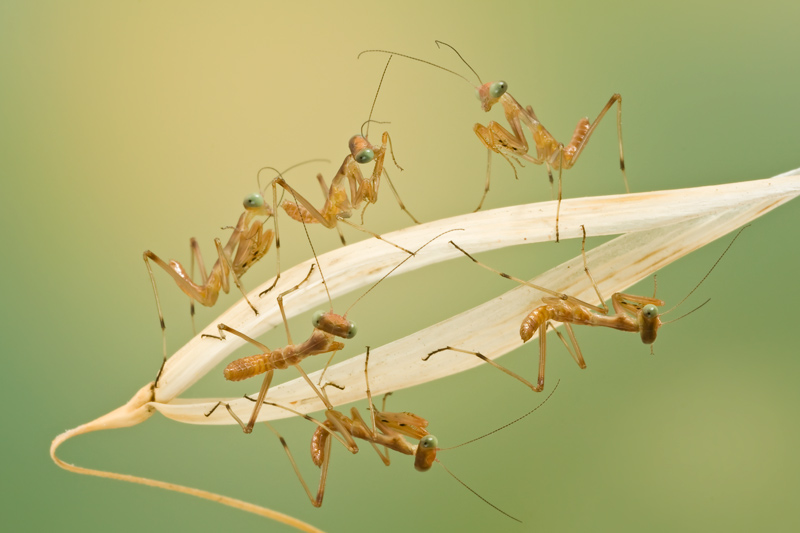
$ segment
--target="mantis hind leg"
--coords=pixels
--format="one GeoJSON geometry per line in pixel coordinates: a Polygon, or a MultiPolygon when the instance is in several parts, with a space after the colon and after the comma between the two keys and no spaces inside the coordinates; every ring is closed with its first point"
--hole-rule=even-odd
{"type": "Polygon", "coordinates": [[[582,119],[577,125],[570,143],[565,146],[565,150],[568,154],[564,162],[567,169],[571,168],[575,163],[591,137],[594,131],[609,110],[617,103],[617,126],[619,151],[620,169],[625,186],[626,192],[630,192],[624,161],[624,154],[621,129],[621,94],[614,94],[607,103],[598,115],[594,122],[589,123],[588,118],[582,119]]]}
{"type": "Polygon", "coordinates": [[[291,452],[286,441],[278,431],[269,423],[265,422],[272,432],[278,437],[295,473],[300,481],[312,505],[319,508],[322,504],[327,477],[330,458],[331,443],[331,439],[326,439],[323,448],[322,456],[323,460],[320,466],[320,478],[316,496],[313,495],[309,487],[303,477],[291,452]]]}
{"type": "Polygon", "coordinates": [[[479,352],[471,351],[449,346],[435,350],[431,352],[421,360],[426,361],[436,354],[448,350],[466,354],[473,355],[519,381],[536,392],[540,392],[542,389],[531,383],[519,375],[508,369],[479,352]]]}

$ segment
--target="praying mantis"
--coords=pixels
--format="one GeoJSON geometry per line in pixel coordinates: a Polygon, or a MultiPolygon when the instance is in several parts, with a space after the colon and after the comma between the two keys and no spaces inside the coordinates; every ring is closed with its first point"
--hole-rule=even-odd
{"type": "MultiPolygon", "coordinates": [[[[740,230],[703,278],[681,301],[668,311],[660,313],[658,308],[664,306],[665,302],[656,298],[623,293],[614,293],[611,298],[614,313],[612,315],[588,268],[585,250],[586,231],[582,225],[583,234],[582,251],[585,272],[592,284],[600,302],[599,306],[588,303],[572,296],[545,288],[520,279],[483,264],[451,240],[453,246],[479,266],[503,277],[551,295],[543,298],[543,305],[537,307],[524,317],[520,325],[520,336],[523,342],[528,342],[537,332],[539,337],[539,353],[538,376],[535,385],[479,352],[448,346],[434,350],[422,358],[426,361],[435,354],[448,350],[473,355],[488,363],[524,384],[536,392],[541,392],[544,388],[546,353],[547,349],[546,338],[547,329],[552,328],[581,369],[586,369],[586,363],[571,325],[583,325],[608,328],[631,333],[638,333],[642,342],[652,346],[656,339],[658,330],[663,324],[661,317],[677,308],[699,287],[716,267],[746,226],[740,230]],[[552,322],[563,323],[570,341],[569,345],[560,332],[553,326],[552,322]]],[[[706,301],[690,313],[705,305],[706,301]]]]}
{"type": "MultiPolygon", "coordinates": [[[[388,132],[383,133],[380,145],[373,145],[368,139],[368,130],[375,104],[388,67],[391,61],[391,56],[386,64],[377,89],[368,120],[362,124],[362,131],[367,124],[367,130],[351,137],[348,143],[349,151],[329,186],[321,173],[316,176],[325,199],[324,204],[318,209],[303,195],[296,189],[287,183],[280,172],[270,184],[273,190],[273,203],[277,204],[277,186],[281,187],[292,195],[294,201],[288,200],[281,202],[281,206],[289,217],[304,224],[319,224],[328,229],[336,229],[343,245],[347,245],[338,223],[343,223],[391,245],[411,255],[409,250],[388,241],[363,226],[364,213],[369,205],[377,203],[381,177],[385,176],[401,209],[418,225],[419,222],[406,207],[392,183],[384,164],[387,148],[396,166],[402,170],[396,161],[388,132]],[[359,167],[374,161],[371,177],[365,179],[359,167]],[[361,209],[361,226],[349,221],[354,210],[361,209]]],[[[276,252],[278,266],[275,281],[272,286],[260,293],[262,297],[274,288],[280,276],[280,241],[276,216],[275,222],[276,252]]]]}
{"type": "MultiPolygon", "coordinates": [[[[218,258],[209,273],[206,269],[198,243],[195,238],[189,239],[192,259],[190,273],[180,262],[173,260],[166,262],[150,250],[144,252],[143,257],[154,293],[162,336],[163,361],[155,382],[157,386],[167,356],[166,337],[166,328],[155,278],[151,263],[155,263],[173,278],[179,289],[190,298],[190,311],[194,325],[195,301],[207,307],[215,306],[221,290],[227,294],[231,288],[229,278],[233,278],[234,283],[254,313],[258,316],[258,311],[248,298],[239,279],[269,251],[275,236],[275,231],[263,227],[265,220],[274,215],[273,210],[264,200],[263,193],[259,192],[246,195],[243,201],[244,212],[240,216],[227,242],[224,246],[219,238],[215,238],[214,242],[218,258]],[[195,260],[199,267],[201,278],[199,283],[193,280],[193,273],[195,260]]],[[[316,159],[303,162],[287,168],[284,172],[306,163],[324,161],[316,159]]]]}
{"type": "MultiPolygon", "coordinates": [[[[355,438],[369,442],[386,467],[390,465],[389,449],[414,458],[414,468],[420,472],[428,472],[435,462],[441,464],[448,474],[485,503],[514,521],[521,522],[486,499],[468,486],[443,465],[437,457],[437,452],[441,451],[436,437],[427,431],[428,421],[412,413],[406,412],[386,412],[386,399],[391,393],[384,395],[382,408],[379,412],[373,403],[368,374],[370,350],[367,346],[364,365],[367,399],[370,413],[371,427],[361,416],[356,407],[351,408],[350,417],[333,408],[323,391],[321,397],[326,404],[325,421],[320,422],[306,414],[271,402],[263,402],[302,417],[318,426],[312,435],[311,446],[312,461],[320,470],[319,486],[314,496],[302,475],[285,439],[271,424],[265,422],[278,438],[312,506],[320,507],[323,502],[331,454],[331,438],[335,438],[354,454],[359,451],[355,438]],[[409,444],[405,437],[419,440],[416,445],[409,444]],[[385,447],[383,453],[379,446],[385,447]]],[[[534,408],[516,419],[490,432],[461,444],[444,449],[451,450],[471,443],[498,432],[522,420],[542,407],[552,396],[557,388],[557,384],[547,398],[534,408]]]]}
{"type": "MultiPolygon", "coordinates": [[[[387,70],[391,60],[390,56],[383,71],[368,120],[364,123],[367,127],[367,133],[362,132],[350,138],[348,143],[349,151],[328,187],[321,173],[316,176],[326,200],[319,210],[304,196],[291,186],[279,175],[273,182],[273,187],[280,186],[293,195],[294,201],[285,200],[281,205],[289,217],[299,222],[317,224],[329,229],[336,229],[339,234],[342,244],[346,244],[344,237],[337,226],[341,222],[381,240],[380,236],[362,226],[349,221],[353,211],[361,209],[361,224],[368,205],[377,203],[381,177],[385,176],[401,209],[417,224],[420,223],[405,206],[391,181],[385,168],[384,161],[388,150],[396,166],[402,170],[395,159],[390,137],[388,131],[382,134],[380,145],[373,145],[368,139],[369,124],[372,120],[372,112],[387,70]],[[364,178],[359,166],[374,162],[373,170],[369,178],[364,178]]],[[[392,243],[388,243],[408,253],[412,253],[392,243]]]]}
{"type": "MultiPolygon", "coordinates": [[[[475,211],[481,210],[490,187],[492,153],[497,153],[507,161],[516,172],[512,159],[519,163],[520,159],[546,167],[551,185],[553,184],[553,170],[558,171],[558,185],[555,233],[555,241],[559,242],[559,218],[562,195],[562,171],[573,167],[597,127],[608,111],[616,104],[620,168],[627,193],[629,189],[625,168],[621,127],[621,94],[614,94],[592,122],[586,117],[580,119],[569,142],[565,144],[558,141],[541,123],[531,106],[523,107],[508,91],[509,85],[504,81],[498,81],[483,83],[480,77],[455,48],[448,44],[437,40],[437,46],[444,45],[453,50],[478,79],[480,86],[474,87],[483,111],[489,112],[495,104],[501,103],[511,132],[494,120],[485,126],[479,123],[475,124],[473,129],[480,141],[487,149],[488,157],[484,192],[475,211]],[[523,125],[529,129],[536,152],[535,157],[529,153],[529,144],[524,133],[523,125]]],[[[388,50],[364,50],[358,56],[367,53],[384,53],[399,56],[430,65],[455,75],[472,85],[468,79],[456,72],[426,60],[388,50]]]]}
{"type": "MultiPolygon", "coordinates": [[[[284,297],[297,289],[311,277],[315,266],[319,268],[318,260],[312,266],[306,278],[298,284],[278,296],[277,300],[285,325],[288,343],[285,347],[272,350],[256,340],[224,324],[217,324],[219,336],[203,335],[225,341],[225,333],[234,334],[260,349],[261,353],[235,360],[224,369],[223,376],[230,381],[239,381],[265,374],[254,408],[247,424],[236,414],[228,403],[218,401],[205,416],[210,416],[220,405],[224,406],[246,434],[252,432],[274,375],[274,371],[294,366],[316,394],[327,404],[325,396],[312,382],[299,364],[309,356],[335,352],[343,348],[345,344],[333,338],[352,339],[356,334],[357,326],[346,318],[349,310],[386,278],[426,246],[446,233],[460,230],[454,229],[435,236],[397,264],[358,298],[343,315],[335,314],[332,303],[329,312],[317,311],[312,318],[313,330],[308,339],[298,344],[293,343],[283,305],[284,297]]],[[[323,272],[319,269],[324,282],[323,272]]]]}

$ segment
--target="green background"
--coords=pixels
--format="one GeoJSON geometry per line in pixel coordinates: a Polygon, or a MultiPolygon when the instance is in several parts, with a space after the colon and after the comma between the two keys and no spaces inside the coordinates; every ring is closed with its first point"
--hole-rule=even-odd
{"type": "MultiPolygon", "coordinates": [[[[434,46],[435,38],[454,44],[485,80],[501,78],[559,139],[567,140],[580,116],[594,117],[614,91],[624,95],[623,130],[631,188],[636,192],[766,178],[798,166],[800,6],[789,2],[414,2],[369,4],[240,2],[226,6],[201,2],[5,2],[0,3],[0,170],[2,174],[4,403],[5,410],[2,520],[7,530],[147,531],[289,530],[257,517],[178,494],[66,473],[52,464],[47,454],[52,437],[118,407],[154,375],[160,360],[160,333],[141,251],[187,260],[189,236],[198,237],[209,262],[220,227],[234,223],[260,166],[284,167],[312,157],[333,160],[294,171],[287,178],[318,200],[317,171],[330,178],[346,153],[346,142],[367,118],[385,57],[355,57],[364,48],[386,48],[420,56],[468,73],[453,55],[434,46]]],[[[439,455],[446,465],[480,494],[525,522],[519,526],[481,503],[438,468],[419,475],[404,456],[385,469],[367,446],[355,457],[336,446],[324,506],[311,508],[274,437],[262,427],[247,438],[232,426],[208,428],[175,424],[157,415],[136,428],[93,434],[67,442],[59,452],[68,462],[195,486],[270,506],[331,531],[495,530],[500,531],[797,531],[800,466],[797,449],[800,364],[796,339],[800,212],[796,201],[762,218],[746,231],[691,302],[713,299],[704,309],[662,330],[653,355],[633,336],[606,330],[577,330],[589,367],[581,372],[558,344],[552,344],[547,384],[563,381],[554,398],[533,417],[475,445],[439,455]]],[[[473,123],[503,119],[499,109],[484,115],[464,81],[426,66],[398,59],[392,62],[373,116],[390,131],[403,172],[387,167],[410,210],[425,221],[473,210],[482,191],[486,153],[471,131],[473,123]]],[[[386,282],[351,312],[361,330],[342,358],[414,331],[508,290],[513,285],[459,260],[386,282]]],[[[491,368],[483,368],[395,394],[388,407],[426,416],[443,446],[463,442],[515,418],[543,399],[491,368]]],[[[621,193],[613,118],[602,125],[575,168],[565,174],[565,197],[621,193]]],[[[515,181],[509,167],[497,157],[488,208],[551,198],[543,169],[529,164],[515,181]]],[[[576,240],[489,253],[485,260],[520,277],[530,277],[579,253],[576,240]]],[[[725,243],[716,243],[661,271],[658,294],[671,305],[686,295],[718,257],[725,243]]],[[[160,275],[171,352],[192,335],[184,296],[160,275]]],[[[367,226],[382,233],[409,223],[385,189],[382,202],[367,211],[367,226]]],[[[279,423],[309,478],[316,473],[305,452],[312,429],[306,420],[279,423]]],[[[257,386],[225,383],[216,370],[188,393],[192,396],[237,396],[257,386]]],[[[286,266],[309,256],[303,234],[286,221],[282,235],[286,266]]],[[[504,363],[532,378],[537,347],[527,346],[503,358],[504,363]]],[[[272,253],[243,279],[250,289],[275,273],[272,253]]],[[[312,236],[320,251],[338,246],[336,234],[315,227],[312,236]]],[[[237,299],[233,293],[197,317],[202,326],[237,299]]],[[[263,340],[275,346],[285,343],[279,330],[263,340]]],[[[635,289],[645,295],[653,291],[650,279],[635,289]]],[[[306,316],[293,329],[306,330],[306,316]]]]}

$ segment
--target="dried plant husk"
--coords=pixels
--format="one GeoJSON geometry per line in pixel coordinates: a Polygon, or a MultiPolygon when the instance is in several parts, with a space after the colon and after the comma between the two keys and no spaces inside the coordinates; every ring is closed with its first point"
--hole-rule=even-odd
{"type": "MultiPolygon", "coordinates": [[[[560,239],[581,238],[583,225],[588,236],[623,234],[619,237],[587,252],[588,264],[603,296],[609,297],[693,251],[737,229],[800,194],[800,169],[769,179],[723,185],[625,195],[571,199],[562,201],[560,239]]],[[[373,394],[397,390],[441,378],[482,364],[479,359],[443,353],[423,363],[422,357],[431,351],[450,344],[479,350],[490,358],[498,357],[522,345],[517,329],[521,318],[541,301],[542,293],[521,285],[495,299],[423,330],[370,350],[370,384],[373,394]]],[[[555,201],[503,208],[435,221],[384,235],[387,240],[413,250],[445,231],[455,230],[435,240],[399,268],[393,275],[450,259],[464,256],[447,241],[452,240],[471,253],[554,240],[555,201]]],[[[152,406],[167,417],[183,422],[203,424],[230,424],[236,422],[221,408],[210,417],[203,416],[217,401],[228,401],[237,412],[248,412],[253,403],[243,398],[179,399],[175,398],[245,341],[229,336],[225,342],[212,342],[197,335],[168,361],[152,406]]],[[[372,238],[319,256],[332,297],[372,284],[405,258],[406,254],[372,238]]],[[[222,322],[254,338],[283,323],[275,301],[255,316],[243,300],[219,316],[201,333],[216,334],[216,324],[222,322]]],[[[592,287],[584,272],[581,255],[533,279],[532,283],[588,301],[597,301],[592,287]]],[[[343,386],[345,390],[327,390],[332,404],[339,405],[365,398],[363,353],[327,369],[326,379],[343,386]]],[[[269,400],[305,413],[325,408],[301,378],[270,388],[269,400]]],[[[287,315],[295,317],[328,301],[320,278],[314,277],[286,300],[287,315]]],[[[310,260],[287,271],[282,286],[289,287],[303,279],[311,264],[310,260]]],[[[264,406],[258,420],[280,419],[293,415],[279,408],[264,406]]],[[[253,297],[273,283],[271,279],[250,293],[253,297]]]]}
{"type": "MultiPolygon", "coordinates": [[[[588,236],[621,235],[587,252],[587,261],[603,296],[622,291],[660,268],[737,229],[800,194],[800,169],[768,179],[723,185],[623,195],[563,200],[559,225],[561,240],[581,238],[583,225],[588,236]]],[[[66,463],[56,456],[56,449],[70,437],[93,431],[125,427],[143,422],[156,411],[176,421],[198,424],[235,424],[223,408],[208,417],[203,415],[220,400],[229,402],[235,411],[248,412],[253,403],[243,398],[178,398],[194,383],[245,342],[232,335],[224,342],[201,338],[201,334],[217,334],[216,324],[222,322],[254,338],[283,323],[274,298],[257,298],[274,280],[269,280],[248,294],[260,311],[257,317],[243,299],[226,311],[168,360],[157,389],[147,383],[127,404],[95,420],[59,435],[51,444],[50,455],[59,466],[73,472],[133,482],[190,494],[274,519],[304,531],[320,531],[309,524],[275,511],[209,492],[155,480],[85,468],[66,463]]],[[[542,293],[522,284],[497,298],[408,336],[370,350],[370,387],[375,395],[438,379],[483,364],[478,358],[444,352],[424,363],[421,358],[431,351],[449,345],[477,349],[493,360],[521,345],[518,328],[522,316],[541,302],[542,293]]],[[[451,240],[473,253],[511,246],[554,241],[555,201],[496,209],[430,222],[384,235],[388,241],[413,250],[441,235],[391,274],[395,275],[464,255],[447,242],[451,240]]],[[[319,256],[331,296],[338,296],[377,282],[408,255],[373,238],[319,256]]],[[[534,284],[592,302],[595,292],[583,269],[581,255],[531,280],[534,284]]],[[[329,399],[335,406],[365,398],[363,353],[327,369],[326,379],[343,386],[344,390],[328,389],[329,399]]],[[[270,388],[269,400],[304,413],[324,408],[305,381],[298,379],[270,388]]],[[[316,274],[285,300],[288,317],[302,314],[328,300],[321,278],[316,274]]],[[[311,265],[311,259],[284,272],[276,292],[295,285],[305,277],[311,265]]],[[[292,416],[288,411],[264,405],[258,420],[270,420],[292,416]]]]}

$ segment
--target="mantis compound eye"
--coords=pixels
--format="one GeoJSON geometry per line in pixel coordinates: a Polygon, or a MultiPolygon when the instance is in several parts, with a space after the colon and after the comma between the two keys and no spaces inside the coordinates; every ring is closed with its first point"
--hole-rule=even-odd
{"type": "Polygon", "coordinates": [[[489,93],[493,99],[499,98],[507,92],[508,86],[506,82],[502,81],[499,81],[492,84],[489,89],[489,93]]]}
{"type": "Polygon", "coordinates": [[[262,207],[266,204],[262,195],[258,193],[247,194],[243,201],[244,208],[258,208],[262,207]]]}
{"type": "Polygon", "coordinates": [[[360,164],[364,164],[370,162],[374,159],[374,152],[370,149],[365,149],[358,152],[355,156],[355,160],[360,164]]]}
{"type": "Polygon", "coordinates": [[[312,325],[316,328],[318,328],[321,322],[321,320],[324,314],[324,311],[318,310],[313,314],[312,319],[312,325]]]}
{"type": "Polygon", "coordinates": [[[426,449],[434,449],[438,447],[438,440],[435,436],[431,435],[427,435],[421,439],[419,445],[426,449]]]}
{"type": "Polygon", "coordinates": [[[658,314],[658,309],[654,304],[649,304],[642,307],[642,312],[643,316],[649,319],[657,318],[658,314]]]}

